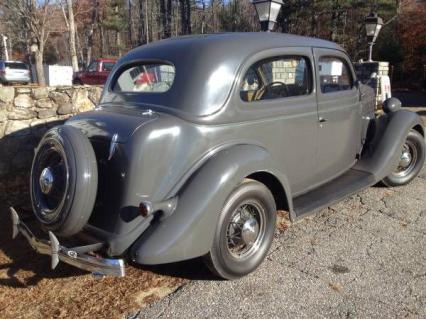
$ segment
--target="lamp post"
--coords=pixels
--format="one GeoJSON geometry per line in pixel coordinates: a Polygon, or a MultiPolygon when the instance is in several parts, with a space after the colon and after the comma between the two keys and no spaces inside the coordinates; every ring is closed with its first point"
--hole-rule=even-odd
{"type": "Polygon", "coordinates": [[[268,32],[272,31],[275,25],[280,9],[283,4],[283,0],[253,0],[252,2],[255,7],[260,21],[262,31],[266,31],[268,32]]]}
{"type": "Polygon", "coordinates": [[[369,57],[367,61],[372,62],[372,52],[373,46],[375,43],[378,35],[383,25],[383,20],[379,17],[378,17],[377,13],[371,13],[365,18],[365,22],[367,38],[369,47],[369,57]]]}

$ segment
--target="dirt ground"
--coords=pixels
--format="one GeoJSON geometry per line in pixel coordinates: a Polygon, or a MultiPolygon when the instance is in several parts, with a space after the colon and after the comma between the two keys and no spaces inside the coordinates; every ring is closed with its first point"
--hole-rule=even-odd
{"type": "MultiPolygon", "coordinates": [[[[172,293],[192,279],[214,279],[200,260],[195,260],[163,266],[151,267],[143,267],[136,265],[127,265],[125,278],[96,278],[89,274],[62,263],[54,271],[50,270],[50,260],[48,256],[39,255],[32,250],[24,238],[20,236],[15,240],[11,240],[11,224],[7,207],[0,207],[0,318],[4,319],[9,318],[120,318],[132,316],[148,305],[172,293]]],[[[289,222],[284,212],[280,212],[277,225],[278,232],[283,232],[288,226],[289,222]]]]}
{"type": "Polygon", "coordinates": [[[60,263],[55,271],[50,270],[50,260],[48,256],[39,255],[33,251],[21,235],[15,241],[11,241],[11,225],[7,207],[0,207],[0,318],[122,318],[171,293],[187,281],[187,280],[171,269],[158,267],[153,269],[131,266],[127,266],[127,276],[123,278],[107,278],[97,279],[91,275],[62,263],[60,263]]]}

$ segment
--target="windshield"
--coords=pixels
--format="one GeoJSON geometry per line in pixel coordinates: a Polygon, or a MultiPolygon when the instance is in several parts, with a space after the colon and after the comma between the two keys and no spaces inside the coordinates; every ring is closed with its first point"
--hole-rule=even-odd
{"type": "Polygon", "coordinates": [[[5,67],[7,68],[14,69],[27,70],[28,68],[26,64],[17,62],[5,62],[5,67]]]}
{"type": "Polygon", "coordinates": [[[141,64],[133,65],[125,69],[120,73],[112,87],[112,92],[131,93],[129,92],[152,93],[162,93],[168,91],[171,87],[174,81],[175,75],[175,67],[168,64],[149,64],[139,63],[141,64]]]}

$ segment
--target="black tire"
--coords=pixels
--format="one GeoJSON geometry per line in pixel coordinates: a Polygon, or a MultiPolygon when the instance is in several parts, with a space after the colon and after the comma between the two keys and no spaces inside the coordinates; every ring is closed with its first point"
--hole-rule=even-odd
{"type": "MultiPolygon", "coordinates": [[[[204,258],[206,264],[210,269],[216,275],[225,279],[237,279],[254,271],[263,261],[271,245],[274,235],[276,219],[276,207],[273,195],[265,185],[256,181],[250,180],[244,180],[231,194],[225,203],[218,222],[212,247],[210,251],[204,258]],[[253,244],[249,244],[245,246],[248,250],[239,257],[238,251],[231,251],[237,247],[231,239],[227,238],[232,230],[234,236],[236,233],[235,228],[240,228],[240,236],[244,238],[243,234],[242,226],[230,226],[241,223],[235,222],[235,218],[240,218],[240,221],[244,221],[241,215],[242,211],[253,217],[258,216],[257,220],[259,227],[259,231],[253,244]]],[[[243,224],[244,225],[250,222],[248,218],[243,224]]],[[[239,240],[245,245],[243,239],[239,240]]]]}
{"type": "Polygon", "coordinates": [[[31,199],[34,212],[44,229],[52,231],[59,236],[70,236],[79,232],[86,224],[92,212],[97,193],[98,175],[96,158],[91,144],[88,139],[80,130],[68,125],[62,125],[49,130],[44,136],[37,147],[31,170],[31,199]]]}
{"type": "Polygon", "coordinates": [[[85,84],[81,81],[83,80],[78,79],[74,79],[76,80],[73,80],[73,85],[83,85],[85,84]]]}
{"type": "Polygon", "coordinates": [[[408,134],[407,138],[402,150],[401,161],[399,165],[396,170],[382,180],[383,184],[389,187],[393,187],[405,185],[412,181],[419,173],[423,167],[425,160],[425,156],[426,150],[424,137],[418,132],[414,130],[410,130],[408,134]],[[403,160],[402,162],[404,154],[406,156],[407,160],[404,164],[403,160]]]}

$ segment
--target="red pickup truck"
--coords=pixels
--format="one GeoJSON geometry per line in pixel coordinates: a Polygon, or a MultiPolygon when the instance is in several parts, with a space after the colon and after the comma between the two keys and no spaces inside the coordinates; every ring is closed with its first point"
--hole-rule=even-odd
{"type": "Polygon", "coordinates": [[[101,85],[105,83],[109,74],[116,62],[116,59],[99,59],[92,61],[89,65],[85,70],[74,73],[73,80],[73,84],[78,85],[88,84],[93,85],[101,85]]]}

